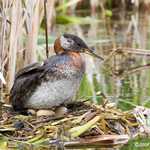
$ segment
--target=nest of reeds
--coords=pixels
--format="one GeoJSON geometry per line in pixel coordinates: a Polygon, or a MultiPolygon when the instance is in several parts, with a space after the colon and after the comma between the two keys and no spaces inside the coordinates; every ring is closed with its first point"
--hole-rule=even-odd
{"type": "Polygon", "coordinates": [[[150,110],[143,107],[138,107],[130,111],[123,111],[119,109],[112,103],[107,102],[102,105],[98,105],[92,104],[88,102],[79,102],[74,105],[69,105],[68,108],[69,112],[67,115],[59,117],[38,117],[33,116],[13,115],[10,112],[6,111],[2,114],[0,121],[0,128],[1,136],[4,137],[10,147],[15,147],[19,144],[42,146],[49,145],[47,146],[63,144],[63,146],[69,146],[98,145],[103,146],[110,145],[108,146],[122,144],[127,142],[131,138],[135,137],[140,134],[144,133],[149,134],[150,132],[150,124],[147,123],[150,121],[150,110]]]}

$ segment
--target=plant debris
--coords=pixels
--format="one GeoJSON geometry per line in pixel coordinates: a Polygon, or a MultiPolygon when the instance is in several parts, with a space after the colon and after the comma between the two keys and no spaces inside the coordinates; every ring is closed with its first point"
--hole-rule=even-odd
{"type": "Polygon", "coordinates": [[[108,145],[113,146],[126,143],[131,138],[144,134],[150,135],[150,109],[145,108],[140,106],[130,111],[125,111],[124,113],[121,109],[116,108],[114,104],[107,101],[104,105],[96,105],[89,102],[80,102],[74,105],[79,107],[74,107],[70,105],[68,106],[69,112],[65,116],[57,117],[53,117],[43,116],[41,117],[31,116],[15,115],[8,111],[4,112],[1,116],[0,121],[0,129],[1,137],[4,137],[11,146],[16,147],[21,143],[29,146],[30,144],[44,146],[45,144],[50,145],[58,144],[62,143],[64,147],[91,145],[100,146],[104,146],[108,145]],[[15,143],[12,144],[13,140],[15,143]]]}

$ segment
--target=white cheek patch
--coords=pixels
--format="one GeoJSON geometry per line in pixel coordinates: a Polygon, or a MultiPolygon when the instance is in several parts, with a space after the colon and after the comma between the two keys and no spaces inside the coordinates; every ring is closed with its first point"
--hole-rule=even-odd
{"type": "Polygon", "coordinates": [[[69,42],[68,39],[63,36],[60,37],[60,42],[61,46],[65,49],[71,49],[71,48],[74,43],[74,41],[70,39],[69,38],[69,42]]]}

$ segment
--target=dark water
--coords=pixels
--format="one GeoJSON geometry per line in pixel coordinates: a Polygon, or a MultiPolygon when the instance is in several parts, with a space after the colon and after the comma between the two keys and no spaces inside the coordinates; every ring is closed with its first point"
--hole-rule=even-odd
{"type": "MultiPolygon", "coordinates": [[[[93,101],[97,102],[96,92],[101,91],[107,96],[109,100],[116,103],[118,107],[124,110],[128,110],[138,105],[150,107],[150,67],[142,67],[142,66],[150,63],[150,56],[139,54],[129,53],[125,52],[123,53],[118,53],[114,56],[109,59],[104,63],[88,55],[84,56],[86,60],[87,68],[87,73],[84,79],[79,92],[79,97],[92,97],[93,101]],[[135,68],[138,68],[138,71],[135,71],[135,68]]],[[[98,14],[91,15],[91,20],[89,24],[84,24],[58,25],[56,28],[56,33],[59,34],[63,32],[61,31],[72,33],[78,35],[86,41],[90,46],[95,48],[95,52],[100,55],[106,58],[110,55],[112,49],[119,47],[124,47],[144,49],[150,49],[150,15],[145,12],[130,12],[126,13],[122,12],[118,12],[111,17],[113,18],[104,18],[98,14]]],[[[131,141],[126,145],[124,145],[121,149],[125,150],[133,149],[137,150],[143,148],[148,150],[150,146],[150,140],[147,138],[142,138],[142,140],[136,139],[138,140],[131,141]]]]}

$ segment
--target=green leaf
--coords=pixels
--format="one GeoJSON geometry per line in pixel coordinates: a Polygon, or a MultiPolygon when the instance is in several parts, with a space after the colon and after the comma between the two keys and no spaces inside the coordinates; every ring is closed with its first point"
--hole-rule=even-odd
{"type": "Polygon", "coordinates": [[[73,16],[63,15],[59,15],[57,16],[56,17],[56,23],[59,24],[89,24],[91,22],[100,22],[100,20],[92,18],[93,17],[79,17],[73,16]]]}
{"type": "Polygon", "coordinates": [[[144,104],[144,107],[146,107],[150,108],[150,99],[148,102],[147,100],[144,104]]]}
{"type": "Polygon", "coordinates": [[[110,17],[112,17],[112,11],[110,10],[105,10],[105,16],[110,17]]]}

